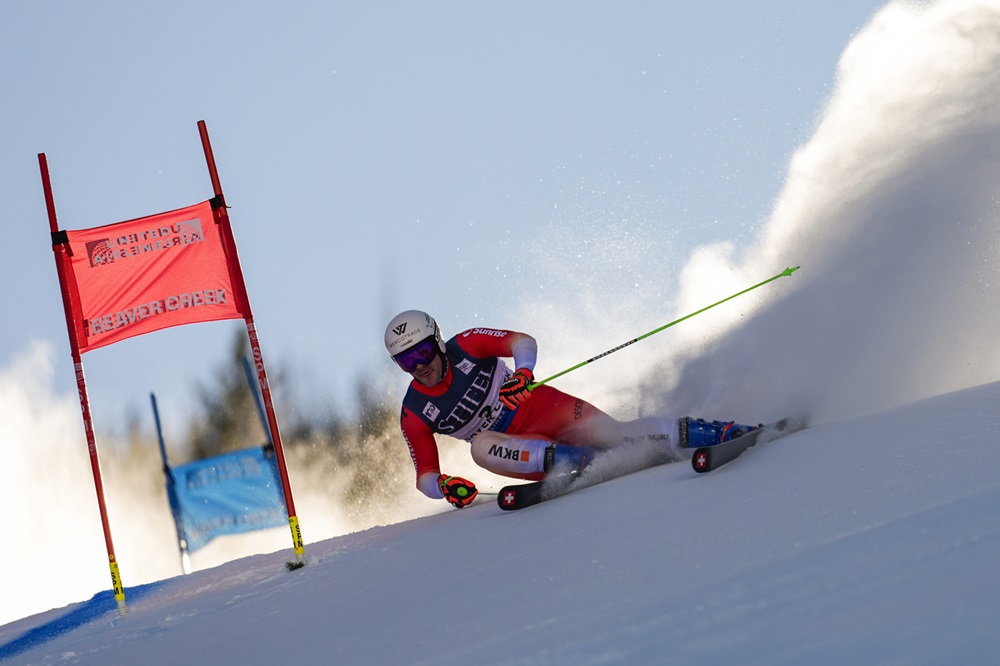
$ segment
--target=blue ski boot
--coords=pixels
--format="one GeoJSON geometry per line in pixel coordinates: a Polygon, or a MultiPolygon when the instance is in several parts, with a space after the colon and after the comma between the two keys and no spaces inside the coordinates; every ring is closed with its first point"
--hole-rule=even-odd
{"type": "Polygon", "coordinates": [[[600,450],[592,447],[575,446],[559,443],[553,443],[545,449],[544,471],[548,474],[553,469],[557,475],[565,475],[578,476],[600,450]]]}
{"type": "Polygon", "coordinates": [[[690,417],[686,417],[679,420],[679,439],[681,448],[697,448],[710,446],[729,441],[757,429],[762,426],[751,426],[739,424],[734,422],[714,421],[707,421],[703,419],[694,419],[690,417]]]}

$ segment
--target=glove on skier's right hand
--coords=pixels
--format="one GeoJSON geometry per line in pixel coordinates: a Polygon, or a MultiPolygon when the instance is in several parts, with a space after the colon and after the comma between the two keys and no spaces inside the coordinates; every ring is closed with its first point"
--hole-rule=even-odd
{"type": "Polygon", "coordinates": [[[455,476],[448,476],[441,474],[438,479],[438,484],[446,500],[456,508],[463,508],[471,504],[478,494],[475,484],[463,478],[455,476]]]}

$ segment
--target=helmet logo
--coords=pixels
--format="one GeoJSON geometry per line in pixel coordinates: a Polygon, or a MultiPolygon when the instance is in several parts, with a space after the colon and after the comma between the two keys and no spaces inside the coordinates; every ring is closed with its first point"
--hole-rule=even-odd
{"type": "Polygon", "coordinates": [[[422,342],[426,338],[431,338],[436,342],[441,353],[445,354],[445,346],[436,323],[429,315],[423,312],[414,310],[409,310],[401,313],[395,317],[387,324],[384,335],[384,344],[391,357],[395,356],[403,351],[414,347],[418,342],[422,342]]]}

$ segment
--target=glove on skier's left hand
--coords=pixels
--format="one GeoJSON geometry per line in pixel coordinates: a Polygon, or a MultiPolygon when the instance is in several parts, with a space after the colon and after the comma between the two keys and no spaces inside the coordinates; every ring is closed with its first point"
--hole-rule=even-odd
{"type": "Polygon", "coordinates": [[[527,368],[520,368],[514,372],[512,376],[502,384],[499,393],[499,397],[504,406],[512,410],[516,409],[520,405],[527,401],[531,396],[529,386],[533,383],[534,379],[532,371],[527,368]]]}
{"type": "Polygon", "coordinates": [[[455,476],[448,476],[441,474],[438,479],[438,484],[446,500],[456,508],[463,508],[471,504],[478,494],[475,484],[463,478],[455,476]]]}

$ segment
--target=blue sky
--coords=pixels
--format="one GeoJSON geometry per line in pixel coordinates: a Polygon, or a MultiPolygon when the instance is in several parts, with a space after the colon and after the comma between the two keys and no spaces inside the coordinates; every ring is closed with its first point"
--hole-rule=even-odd
{"type": "MultiPolygon", "coordinates": [[[[169,210],[207,199],[212,195],[195,123],[203,118],[208,125],[269,370],[286,369],[296,380],[294,403],[306,411],[348,410],[355,383],[363,380],[400,394],[405,380],[392,372],[381,344],[384,323],[399,310],[416,307],[435,314],[447,336],[473,324],[519,328],[539,336],[542,375],[563,369],[544,360],[561,342],[560,329],[533,316],[556,303],[581,302],[580,317],[565,326],[601,328],[593,313],[612,300],[636,305],[615,310],[616,329],[638,335],[665,322],[680,269],[693,247],[723,241],[745,242],[769,214],[792,152],[808,138],[834,82],[836,63],[845,45],[883,2],[627,3],[567,2],[340,3],[181,2],[142,6],[126,3],[5,3],[0,9],[0,72],[4,125],[0,132],[0,214],[9,250],[0,270],[0,311],[4,312],[0,369],[38,340],[52,346],[56,387],[72,392],[73,376],[35,154],[47,153],[61,228],[85,228],[169,210]]],[[[191,389],[223,362],[239,323],[188,326],[136,339],[83,356],[98,429],[119,427],[125,414],[148,418],[148,391],[156,391],[165,413],[181,414],[195,405],[191,389]]],[[[567,352],[582,360],[625,340],[596,336],[567,352]]]]}

